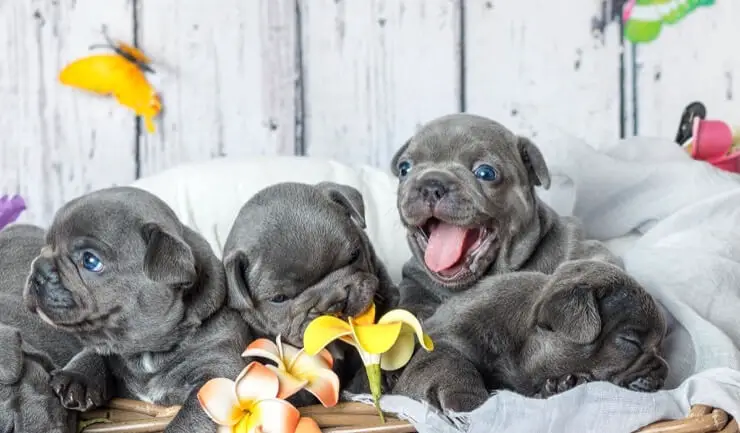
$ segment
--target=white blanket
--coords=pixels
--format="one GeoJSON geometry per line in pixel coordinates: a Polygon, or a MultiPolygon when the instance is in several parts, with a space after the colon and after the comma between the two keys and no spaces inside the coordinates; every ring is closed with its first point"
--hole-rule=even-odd
{"type": "Polygon", "coordinates": [[[740,177],[716,170],[707,164],[691,160],[677,145],[667,140],[634,138],[607,146],[589,146],[572,139],[542,148],[554,177],[553,189],[540,195],[563,214],[571,213],[582,219],[590,237],[603,240],[624,259],[626,270],[639,280],[665,308],[670,325],[665,349],[670,371],[665,391],[650,394],[636,393],[605,383],[590,383],[546,400],[527,399],[509,392],[497,392],[481,407],[471,413],[444,417],[409,399],[397,396],[385,396],[381,402],[384,408],[412,421],[421,433],[458,432],[587,432],[614,433],[631,432],[658,419],[683,418],[692,404],[702,403],[722,408],[734,416],[740,416],[740,233],[740,177]]]}

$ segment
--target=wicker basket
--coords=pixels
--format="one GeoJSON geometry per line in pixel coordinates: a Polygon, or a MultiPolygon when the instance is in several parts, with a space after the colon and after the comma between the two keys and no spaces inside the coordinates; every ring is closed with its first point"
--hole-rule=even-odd
{"type": "MultiPolygon", "coordinates": [[[[88,426],[81,431],[87,433],[161,433],[180,408],[178,407],[164,407],[133,400],[114,399],[107,409],[96,410],[82,414],[83,421],[106,419],[88,426]]],[[[299,409],[302,415],[312,417],[325,433],[412,433],[416,431],[409,423],[392,417],[386,417],[386,424],[381,424],[374,407],[360,403],[341,403],[334,407],[312,406],[299,409]]],[[[641,433],[740,433],[737,422],[722,410],[703,405],[694,405],[685,419],[658,422],[637,430],[641,433]]]]}

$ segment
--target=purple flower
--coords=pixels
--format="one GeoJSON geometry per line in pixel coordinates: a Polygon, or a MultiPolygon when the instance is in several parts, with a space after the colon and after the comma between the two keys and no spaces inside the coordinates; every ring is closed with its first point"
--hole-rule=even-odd
{"type": "Polygon", "coordinates": [[[5,195],[0,197],[0,229],[15,221],[26,208],[26,204],[22,197],[17,195],[9,196],[5,195]]]}

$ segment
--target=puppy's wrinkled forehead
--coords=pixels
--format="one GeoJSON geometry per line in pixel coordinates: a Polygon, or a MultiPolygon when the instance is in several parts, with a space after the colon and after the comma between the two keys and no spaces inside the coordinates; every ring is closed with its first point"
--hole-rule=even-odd
{"type": "Polygon", "coordinates": [[[261,266],[266,266],[273,273],[290,279],[294,277],[304,279],[314,276],[318,278],[348,259],[354,249],[362,244],[358,231],[347,214],[314,188],[308,186],[304,188],[286,188],[280,192],[280,197],[275,196],[255,197],[245,217],[250,235],[241,237],[250,243],[244,246],[260,257],[261,266]]]}
{"type": "Polygon", "coordinates": [[[128,243],[132,240],[141,241],[141,229],[145,223],[154,222],[180,233],[180,223],[173,211],[162,200],[150,193],[139,189],[128,187],[113,187],[92,192],[69,202],[58,211],[47,234],[47,242],[52,245],[73,239],[83,237],[94,238],[113,246],[128,243]]]}
{"type": "Polygon", "coordinates": [[[478,159],[484,159],[492,153],[508,154],[515,155],[517,151],[517,136],[511,131],[497,122],[483,117],[466,114],[455,114],[439,118],[423,126],[412,138],[406,153],[407,157],[416,161],[442,162],[451,160],[462,161],[470,160],[471,163],[478,159]]]}

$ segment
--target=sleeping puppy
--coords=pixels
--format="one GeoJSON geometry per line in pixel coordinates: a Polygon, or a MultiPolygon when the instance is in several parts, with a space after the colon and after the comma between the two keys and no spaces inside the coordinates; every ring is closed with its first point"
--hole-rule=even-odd
{"type": "Polygon", "coordinates": [[[39,256],[35,259],[25,292],[27,307],[53,326],[79,338],[86,348],[62,369],[53,373],[52,386],[66,407],[82,411],[104,404],[113,396],[133,398],[165,405],[182,404],[182,408],[165,432],[216,431],[216,427],[199,405],[196,394],[202,384],[214,377],[236,378],[246,364],[240,356],[250,336],[249,330],[236,312],[226,306],[226,287],[222,264],[203,237],[182,224],[171,209],[157,197],[143,190],[129,187],[114,187],[90,193],[69,202],[57,212],[39,256]]]}
{"type": "MultiPolygon", "coordinates": [[[[397,290],[375,252],[365,231],[364,203],[360,192],[352,187],[325,181],[315,185],[287,182],[267,187],[248,200],[238,214],[224,247],[224,264],[227,276],[230,305],[238,311],[258,336],[273,339],[279,334],[284,342],[302,348],[304,330],[313,319],[323,314],[359,315],[375,302],[378,316],[393,307],[398,300],[397,290]]],[[[341,344],[330,346],[343,386],[354,375],[356,366],[347,357],[355,352],[346,352],[347,345],[341,344]]]]}
{"type": "Polygon", "coordinates": [[[637,391],[655,391],[661,388],[667,373],[667,363],[659,356],[666,325],[653,299],[630,277],[615,265],[591,260],[578,260],[563,264],[551,275],[535,272],[517,272],[488,277],[469,290],[455,296],[454,302],[445,302],[425,324],[435,343],[434,352],[418,351],[402,373],[394,392],[425,401],[442,410],[469,411],[481,405],[492,390],[509,389],[527,396],[546,397],[589,381],[606,381],[637,391]],[[442,370],[455,374],[438,374],[442,370]]]}
{"type": "Polygon", "coordinates": [[[400,304],[422,318],[429,317],[438,305],[452,294],[465,290],[486,275],[525,270],[552,273],[561,262],[578,258],[596,258],[622,265],[600,242],[584,240],[580,223],[574,218],[560,217],[537,197],[534,187],[550,188],[550,174],[543,157],[538,149],[530,140],[516,135],[498,123],[486,118],[468,114],[453,114],[436,119],[421,128],[392,158],[392,171],[399,179],[397,204],[401,220],[407,229],[407,237],[413,256],[403,269],[400,304]]]}
{"type": "Polygon", "coordinates": [[[23,292],[32,261],[44,244],[44,231],[38,227],[22,224],[15,224],[0,230],[0,316],[0,403],[0,433],[20,432],[31,433],[71,433],[75,431],[76,413],[65,409],[49,385],[50,374],[55,368],[65,365],[81,348],[79,341],[72,336],[50,326],[35,315],[26,310],[23,304],[23,292]]]}

